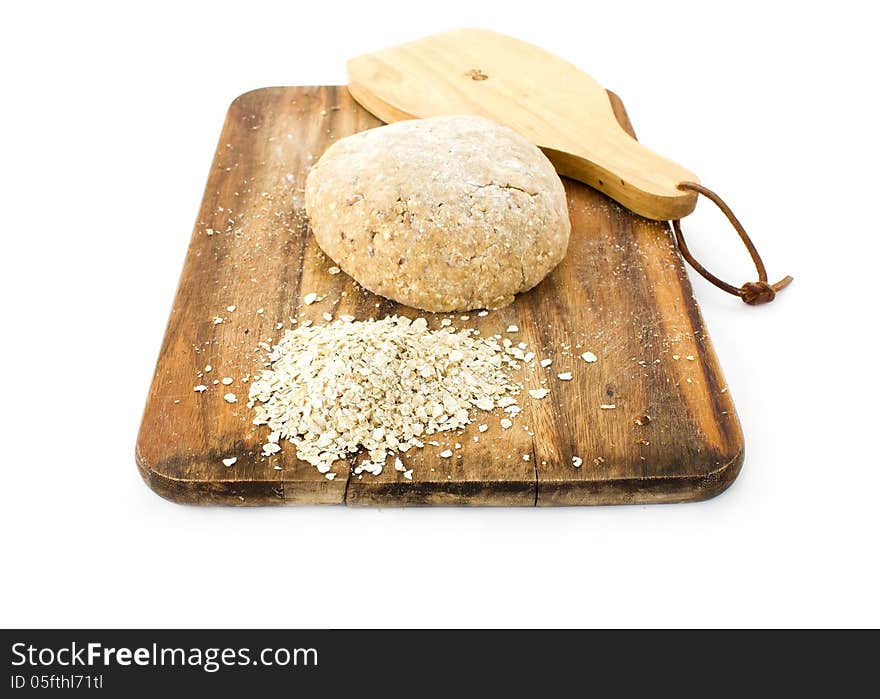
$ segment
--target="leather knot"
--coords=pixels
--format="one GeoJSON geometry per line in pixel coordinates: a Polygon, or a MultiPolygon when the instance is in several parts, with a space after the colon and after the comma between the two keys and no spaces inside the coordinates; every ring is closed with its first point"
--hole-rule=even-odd
{"type": "Polygon", "coordinates": [[[773,301],[777,293],[770,284],[764,281],[756,281],[743,284],[739,291],[739,295],[746,304],[753,305],[759,305],[773,301]]]}

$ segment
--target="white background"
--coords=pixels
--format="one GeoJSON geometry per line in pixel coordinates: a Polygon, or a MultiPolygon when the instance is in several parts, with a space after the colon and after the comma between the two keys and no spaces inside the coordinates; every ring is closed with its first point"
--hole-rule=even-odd
{"type": "MultiPolygon", "coordinates": [[[[878,243],[877,24],[864,3],[735,3],[723,11],[711,3],[444,2],[326,2],[130,3],[4,3],[0,12],[0,187],[2,343],[0,622],[4,626],[720,626],[875,626],[879,624],[877,495],[880,482],[876,287],[878,243]],[[694,285],[742,420],[748,448],[744,470],[728,492],[706,503],[669,506],[550,509],[193,508],[166,503],[142,484],[133,460],[136,431],[195,216],[226,108],[238,93],[266,85],[344,83],[347,57],[458,26],[489,27],[536,43],[576,63],[624,98],[642,142],[698,172],[704,182],[726,196],[756,239],[773,278],[792,273],[796,283],[769,307],[749,308],[695,278],[694,285]]],[[[705,203],[686,223],[694,251],[725,278],[741,282],[754,276],[722,217],[705,203]]]]}

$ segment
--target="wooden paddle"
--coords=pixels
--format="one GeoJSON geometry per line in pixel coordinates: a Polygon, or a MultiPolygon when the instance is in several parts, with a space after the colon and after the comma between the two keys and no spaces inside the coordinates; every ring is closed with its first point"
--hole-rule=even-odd
{"type": "Polygon", "coordinates": [[[439,115],[478,114],[511,127],[543,149],[560,173],[593,186],[636,213],[655,220],[679,219],[694,211],[697,193],[677,189],[679,182],[698,182],[695,174],[649,150],[624,131],[615,118],[606,91],[587,74],[557,56],[525,42],[485,30],[460,29],[355,58],[348,62],[349,90],[356,100],[385,122],[439,115]]]}
{"type": "Polygon", "coordinates": [[[442,115],[477,114],[510,127],[542,148],[559,173],[585,183],[601,191],[635,213],[654,220],[671,220],[682,256],[711,283],[753,305],[769,302],[791,281],[790,276],[770,285],[758,251],[728,206],[715,193],[702,186],[694,173],[646,148],[623,130],[615,117],[606,91],[586,73],[560,58],[531,44],[486,30],[459,29],[358,57],[348,61],[349,91],[361,105],[385,122],[442,115]],[[707,196],[725,213],[747,248],[758,272],[758,281],[735,286],[716,278],[692,257],[686,245],[678,221],[695,209],[698,193],[707,196]]]}

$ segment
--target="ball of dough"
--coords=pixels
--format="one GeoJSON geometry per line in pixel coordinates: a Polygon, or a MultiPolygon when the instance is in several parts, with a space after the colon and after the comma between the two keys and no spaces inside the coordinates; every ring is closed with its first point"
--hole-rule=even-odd
{"type": "Polygon", "coordinates": [[[368,290],[409,306],[436,312],[502,307],[512,302],[514,295],[536,286],[564,257],[571,231],[564,188],[552,165],[540,150],[513,130],[479,116],[445,116],[403,121],[358,133],[332,144],[308,174],[305,193],[306,208],[317,243],[334,262],[368,290]]]}

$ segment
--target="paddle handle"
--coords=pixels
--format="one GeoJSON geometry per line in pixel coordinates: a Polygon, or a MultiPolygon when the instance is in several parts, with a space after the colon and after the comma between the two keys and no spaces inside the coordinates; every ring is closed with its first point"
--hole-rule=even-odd
{"type": "Polygon", "coordinates": [[[695,192],[678,188],[679,183],[699,181],[693,173],[655,153],[624,133],[607,132],[605,145],[607,150],[594,146],[590,154],[579,154],[574,146],[568,151],[547,146],[542,149],[560,174],[585,183],[601,191],[633,212],[652,220],[677,220],[690,214],[696,206],[697,196],[695,192]]]}

